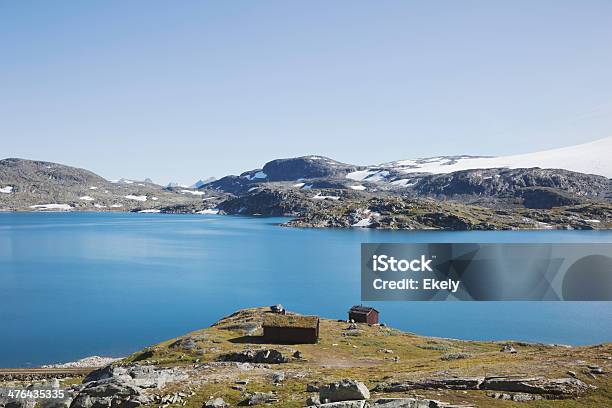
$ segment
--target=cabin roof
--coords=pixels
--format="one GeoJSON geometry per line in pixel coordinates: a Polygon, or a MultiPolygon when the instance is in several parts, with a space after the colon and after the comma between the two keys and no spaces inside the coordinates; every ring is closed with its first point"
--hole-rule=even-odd
{"type": "Polygon", "coordinates": [[[359,305],[357,306],[358,305],[351,307],[350,312],[361,314],[367,314],[371,312],[372,311],[378,312],[377,310],[371,307],[363,306],[359,305]]]}
{"type": "Polygon", "coordinates": [[[264,321],[262,325],[264,327],[276,327],[299,328],[316,328],[319,320],[317,316],[284,315],[278,314],[274,314],[270,313],[265,315],[264,321]]]}

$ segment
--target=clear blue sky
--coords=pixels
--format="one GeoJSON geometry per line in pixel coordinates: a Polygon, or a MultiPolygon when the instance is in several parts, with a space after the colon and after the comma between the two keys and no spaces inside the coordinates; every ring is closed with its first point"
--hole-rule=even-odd
{"type": "Polygon", "coordinates": [[[511,154],[578,143],[612,135],[612,1],[604,1],[385,1],[29,1],[0,1],[0,156],[49,160],[88,168],[110,179],[124,177],[186,182],[213,175],[220,176],[254,168],[273,158],[319,153],[350,163],[369,164],[399,159],[444,154],[511,154]]]}

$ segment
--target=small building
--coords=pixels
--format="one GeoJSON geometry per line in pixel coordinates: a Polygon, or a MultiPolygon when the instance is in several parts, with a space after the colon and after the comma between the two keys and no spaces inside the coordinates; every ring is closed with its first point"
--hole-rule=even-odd
{"type": "Polygon", "coordinates": [[[262,324],[263,330],[263,337],[266,342],[281,344],[301,344],[308,343],[312,344],[317,343],[319,335],[319,318],[316,316],[306,316],[292,315],[273,313],[267,313],[262,324]]]}
{"type": "Polygon", "coordinates": [[[348,320],[358,323],[377,324],[379,323],[379,313],[375,308],[360,305],[358,306],[354,306],[349,310],[348,315],[348,320]]]}

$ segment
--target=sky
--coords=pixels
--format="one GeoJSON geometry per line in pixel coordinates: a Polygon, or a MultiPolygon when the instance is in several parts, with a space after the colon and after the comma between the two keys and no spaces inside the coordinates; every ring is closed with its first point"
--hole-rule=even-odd
{"type": "Polygon", "coordinates": [[[190,183],[201,178],[238,174],[276,158],[316,154],[355,164],[373,164],[395,160],[451,154],[506,155],[564,146],[612,136],[612,2],[608,1],[338,1],[97,1],[22,1],[0,1],[0,158],[15,157],[52,161],[87,168],[109,179],[127,178],[190,183]]]}

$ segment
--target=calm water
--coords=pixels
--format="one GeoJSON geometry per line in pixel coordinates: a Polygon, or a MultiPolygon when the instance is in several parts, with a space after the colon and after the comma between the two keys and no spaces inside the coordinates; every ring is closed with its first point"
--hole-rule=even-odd
{"type": "MultiPolygon", "coordinates": [[[[282,219],[180,215],[66,213],[1,213],[0,221],[0,366],[23,366],[72,360],[90,355],[125,355],[140,348],[208,325],[239,308],[282,303],[290,310],[344,319],[347,307],[359,302],[359,253],[362,242],[612,242],[612,232],[543,231],[539,232],[434,232],[290,229],[275,226],[282,219]]],[[[395,327],[421,334],[470,339],[510,339],[575,344],[585,344],[612,341],[612,302],[399,302],[379,302],[374,304],[381,312],[382,320],[395,327]]]]}

